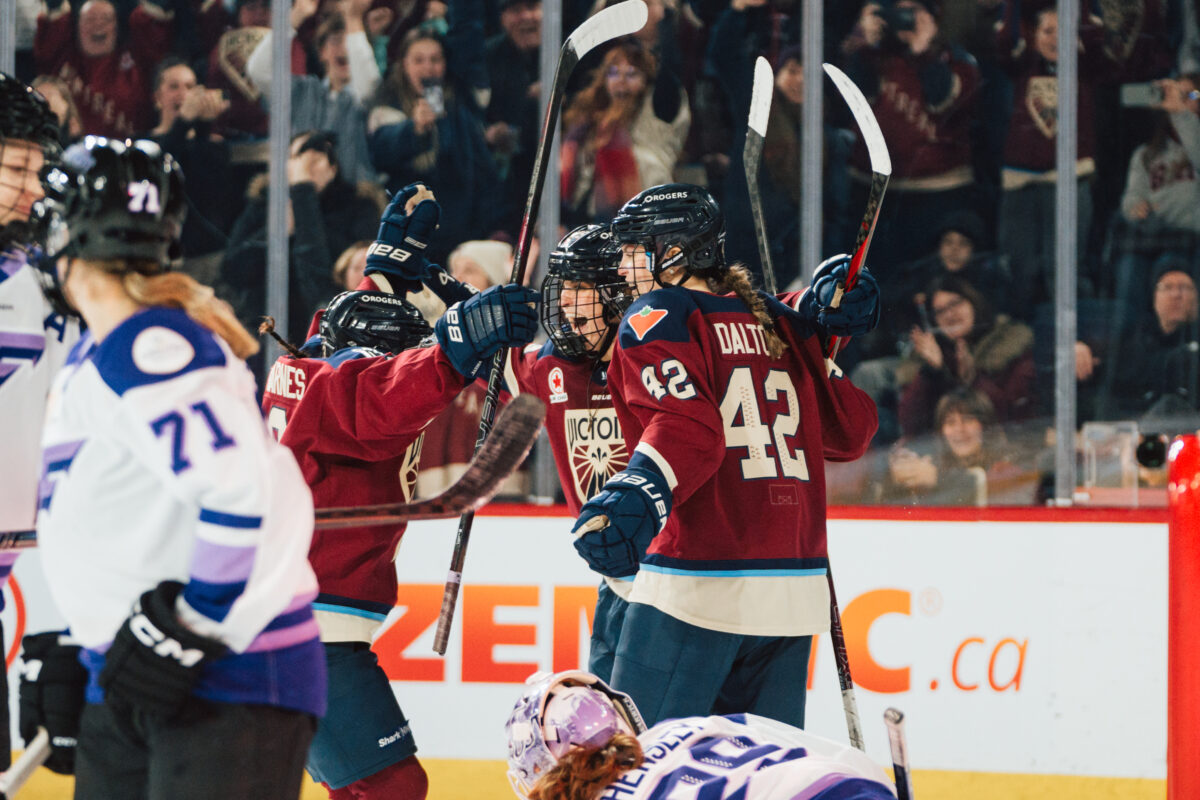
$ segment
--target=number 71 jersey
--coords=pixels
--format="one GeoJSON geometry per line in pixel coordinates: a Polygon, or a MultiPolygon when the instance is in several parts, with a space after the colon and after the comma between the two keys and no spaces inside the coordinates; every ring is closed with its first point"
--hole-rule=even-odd
{"type": "Polygon", "coordinates": [[[630,600],[647,603],[688,623],[715,630],[752,635],[807,635],[828,630],[825,460],[846,461],[863,455],[878,425],[873,402],[835,368],[828,374],[817,331],[773,298],[762,295],[788,348],[778,360],[770,357],[763,330],[739,298],[669,287],[640,297],[622,321],[609,375],[617,413],[629,447],[656,463],[673,490],[673,513],[644,556],[630,600]]]}

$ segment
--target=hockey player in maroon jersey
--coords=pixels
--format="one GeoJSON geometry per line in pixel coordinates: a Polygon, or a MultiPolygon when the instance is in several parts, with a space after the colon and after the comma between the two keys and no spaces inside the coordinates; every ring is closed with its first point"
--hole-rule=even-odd
{"type": "MultiPolygon", "coordinates": [[[[313,321],[316,334],[300,349],[278,359],[270,373],[262,411],[281,442],[292,448],[318,507],[381,504],[410,498],[415,481],[421,431],[486,365],[497,350],[530,342],[537,328],[536,292],[514,285],[495,287],[480,294],[463,293],[431,330],[402,293],[424,280],[435,283],[422,252],[436,226],[439,209],[431,197],[406,210],[420,189],[412,185],[396,196],[385,212],[359,291],[341,294],[313,321]]],[[[320,593],[314,605],[329,668],[329,710],[309,751],[308,770],[336,798],[424,798],[428,787],[410,728],[368,643],[398,598],[394,556],[405,527],[384,525],[315,533],[309,556],[318,578],[320,593]]],[[[441,283],[434,291],[454,291],[457,287],[441,283]]]]}
{"type": "MultiPolygon", "coordinates": [[[[546,428],[568,508],[573,516],[612,476],[624,468],[629,458],[607,384],[607,371],[619,321],[632,299],[632,288],[619,273],[620,252],[607,225],[588,224],[570,231],[549,255],[547,276],[542,283],[542,324],[550,340],[543,346],[531,345],[522,352],[513,352],[512,364],[520,391],[538,396],[547,406],[546,428]]],[[[601,585],[593,622],[588,670],[608,679],[631,581],[607,577],[601,585]]]]}
{"type": "Polygon", "coordinates": [[[805,682],[812,635],[829,629],[823,460],[852,460],[863,454],[878,425],[873,402],[822,356],[822,334],[861,334],[877,321],[878,286],[865,270],[837,309],[829,307],[846,262],[826,262],[794,309],[752,289],[745,268],[724,262],[722,214],[706,190],[683,183],[644,190],[624,206],[611,227],[623,250],[622,271],[643,290],[622,321],[608,374],[618,418],[631,453],[629,464],[584,505],[574,529],[576,547],[593,569],[609,577],[635,576],[611,674],[615,688],[630,693],[651,724],[667,717],[750,711],[803,726],[805,682]]]}

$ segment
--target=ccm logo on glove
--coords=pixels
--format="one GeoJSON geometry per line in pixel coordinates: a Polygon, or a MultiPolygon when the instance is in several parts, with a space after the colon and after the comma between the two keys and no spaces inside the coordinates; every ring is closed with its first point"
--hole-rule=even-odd
{"type": "Polygon", "coordinates": [[[179,641],[166,635],[149,620],[141,611],[140,602],[135,607],[133,616],[129,619],[129,629],[141,643],[151,649],[157,655],[177,661],[184,667],[193,667],[205,657],[205,652],[195,648],[184,648],[179,641]]]}

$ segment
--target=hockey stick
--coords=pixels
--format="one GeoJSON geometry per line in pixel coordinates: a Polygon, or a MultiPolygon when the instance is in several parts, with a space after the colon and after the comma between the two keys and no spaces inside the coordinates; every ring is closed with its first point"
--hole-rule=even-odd
{"type": "MultiPolygon", "coordinates": [[[[853,288],[869,248],[891,172],[891,161],[881,130],[868,102],[856,85],[840,69],[826,62],[823,67],[837,88],[850,109],[868,150],[872,173],[871,183],[866,207],[859,229],[844,286],[840,286],[830,304],[834,308],[839,307],[843,292],[853,288]]],[[[841,343],[841,337],[833,336],[828,343],[826,357],[830,360],[835,358],[841,343]]]]}
{"type": "MultiPolygon", "coordinates": [[[[404,503],[318,509],[315,514],[315,530],[324,530],[386,524],[397,524],[409,521],[451,518],[477,510],[487,504],[505,481],[525,459],[539,434],[546,413],[544,405],[533,395],[519,395],[502,410],[491,434],[470,461],[461,477],[451,486],[435,497],[404,503]]],[[[0,533],[0,550],[24,549],[37,547],[36,530],[0,533]]]]}
{"type": "MultiPolygon", "coordinates": [[[[614,39],[640,30],[648,19],[648,10],[643,0],[626,0],[601,11],[584,21],[567,39],[562,46],[546,108],[523,219],[518,238],[510,282],[523,283],[528,254],[560,110],[569,77],[581,58],[596,47],[614,39]]],[[[441,656],[445,653],[457,600],[463,566],[473,520],[473,512],[469,510],[461,516],[433,645],[433,650],[441,656]]],[[[501,382],[508,356],[507,349],[501,349],[494,358],[482,407],[476,448],[481,447],[495,420],[501,382]]]]}
{"type": "Polygon", "coordinates": [[[830,611],[831,623],[830,634],[850,743],[856,748],[865,752],[865,746],[853,682],[850,672],[844,634],[831,571],[827,566],[827,580],[830,596],[830,611]]]}
{"type": "Polygon", "coordinates": [[[743,153],[743,161],[763,276],[764,288],[769,295],[777,295],[777,286],[771,258],[759,186],[759,171],[774,89],[774,74],[767,60],[761,56],[756,59],[746,138],[743,153]]]}
{"type": "Polygon", "coordinates": [[[318,509],[316,513],[316,529],[324,530],[355,526],[399,523],[404,521],[449,518],[477,510],[489,501],[508,477],[525,459],[538,435],[546,414],[545,406],[535,396],[523,394],[518,396],[502,410],[491,433],[469,462],[463,475],[451,486],[435,497],[412,502],[368,506],[318,509]]]}
{"type": "Polygon", "coordinates": [[[36,770],[47,760],[51,753],[51,748],[49,735],[45,727],[40,727],[37,734],[13,764],[0,777],[0,800],[11,800],[21,789],[36,770]]]}
{"type": "Polygon", "coordinates": [[[884,719],[887,727],[898,800],[912,800],[913,794],[909,769],[907,747],[904,730],[904,714],[897,709],[890,707],[884,711],[884,719]]]}

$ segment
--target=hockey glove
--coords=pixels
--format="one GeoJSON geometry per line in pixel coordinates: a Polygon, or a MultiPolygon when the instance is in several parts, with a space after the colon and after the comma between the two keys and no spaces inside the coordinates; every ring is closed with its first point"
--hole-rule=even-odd
{"type": "Polygon", "coordinates": [[[669,516],[672,505],[672,494],[663,475],[647,458],[640,466],[631,466],[613,476],[582,508],[572,532],[580,532],[593,517],[605,515],[609,525],[599,530],[583,533],[574,540],[575,548],[595,572],[614,578],[630,576],[637,572],[641,560],[654,537],[661,531],[669,516]]]}
{"type": "Polygon", "coordinates": [[[50,737],[51,753],[45,764],[48,769],[61,774],[73,774],[80,720],[85,704],[85,692],[89,677],[86,669],[79,660],[80,648],[65,631],[52,631],[25,636],[22,641],[23,659],[19,690],[19,731],[27,746],[37,734],[39,727],[45,727],[50,737]]]}
{"type": "Polygon", "coordinates": [[[840,336],[853,336],[865,334],[875,328],[879,320],[879,288],[876,280],[866,267],[860,268],[854,288],[844,293],[837,308],[830,307],[838,286],[845,282],[851,258],[845,254],[829,258],[820,265],[814,274],[811,285],[801,298],[799,312],[804,317],[815,322],[826,334],[840,336]]]}
{"type": "Polygon", "coordinates": [[[409,215],[405,212],[406,204],[420,190],[425,188],[423,184],[414,183],[407,186],[393,197],[383,213],[375,242],[368,249],[365,274],[384,273],[398,295],[408,291],[419,291],[426,264],[424,254],[429,242],[437,227],[440,216],[440,205],[432,198],[421,201],[409,215]]]}
{"type": "Polygon", "coordinates": [[[538,315],[536,307],[540,294],[534,290],[514,284],[493,287],[452,306],[435,325],[435,337],[455,369],[468,379],[475,379],[486,372],[485,360],[504,347],[518,347],[531,342],[538,328],[538,315]]]}
{"type": "Polygon", "coordinates": [[[425,286],[448,307],[460,301],[468,299],[478,293],[477,289],[454,278],[440,266],[435,264],[430,264],[426,267],[423,279],[425,286]]]}
{"type": "Polygon", "coordinates": [[[98,681],[106,693],[106,701],[126,704],[149,714],[171,717],[183,708],[206,662],[224,654],[227,648],[221,643],[194,633],[179,622],[175,612],[176,600],[183,587],[178,581],[164,581],[153,590],[145,592],[135,604],[131,615],[118,632],[108,653],[98,681]]]}

